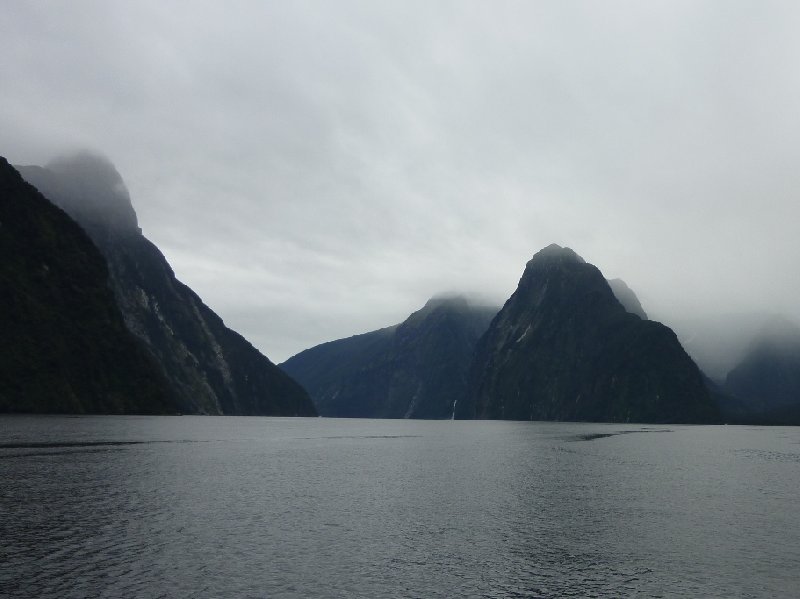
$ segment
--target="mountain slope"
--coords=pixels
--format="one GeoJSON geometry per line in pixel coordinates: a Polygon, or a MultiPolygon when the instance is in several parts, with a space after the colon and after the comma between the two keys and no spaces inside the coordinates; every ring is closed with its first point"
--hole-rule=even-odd
{"type": "Polygon", "coordinates": [[[20,167],[23,176],[52,201],[76,219],[91,237],[108,262],[114,294],[128,328],[157,360],[177,397],[180,411],[191,413],[258,415],[315,415],[313,405],[305,391],[239,335],[227,328],[219,317],[190,289],[178,280],[161,252],[142,235],[125,185],[116,170],[107,160],[88,154],[81,154],[51,163],[48,167],[20,167]]]}
{"type": "Polygon", "coordinates": [[[322,416],[389,418],[447,418],[452,415],[454,403],[465,394],[468,370],[475,344],[497,309],[471,306],[464,298],[437,298],[430,301],[400,325],[320,345],[300,353],[280,366],[307,388],[322,416]]]}
{"type": "Polygon", "coordinates": [[[755,312],[741,313],[721,313],[693,317],[673,318],[668,324],[678,337],[682,345],[704,373],[717,383],[723,385],[728,373],[743,360],[751,345],[773,316],[768,313],[755,312]]]}
{"type": "Polygon", "coordinates": [[[780,414],[796,414],[800,417],[800,327],[784,319],[775,318],[764,326],[741,361],[726,377],[724,391],[743,401],[758,417],[781,422],[780,414]]]}
{"type": "Polygon", "coordinates": [[[617,299],[598,269],[587,263],[570,249],[552,245],[536,254],[528,263],[517,289],[492,322],[477,347],[467,401],[459,405],[456,415],[461,418],[483,418],[636,422],[709,422],[718,420],[719,414],[697,367],[683,350],[673,332],[659,323],[645,320],[627,312],[617,299]]]}
{"type": "Polygon", "coordinates": [[[155,363],[126,328],[109,285],[109,275],[105,260],[87,235],[73,220],[22,179],[4,158],[0,160],[0,273],[0,412],[76,413],[169,413],[175,411],[173,394],[155,363]]]}
{"type": "Polygon", "coordinates": [[[647,320],[648,318],[638,298],[632,289],[621,279],[611,279],[607,281],[616,298],[628,312],[637,315],[643,320],[647,320]]]}

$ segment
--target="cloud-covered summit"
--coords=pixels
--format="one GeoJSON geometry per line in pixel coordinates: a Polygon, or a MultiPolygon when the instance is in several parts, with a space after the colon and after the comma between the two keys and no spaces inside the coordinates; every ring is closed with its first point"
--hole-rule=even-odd
{"type": "Polygon", "coordinates": [[[119,172],[107,157],[86,150],[60,156],[48,162],[45,167],[27,165],[18,167],[25,178],[34,183],[43,194],[65,210],[86,227],[98,229],[110,229],[116,232],[139,232],[137,216],[132,204],[129,192],[119,172]]]}
{"type": "Polygon", "coordinates": [[[110,155],[131,190],[142,227],[168,257],[176,272],[269,355],[281,359],[313,344],[394,323],[442,289],[483,293],[498,303],[509,296],[530,253],[554,240],[590,257],[611,278],[621,277],[635,290],[653,318],[664,320],[707,312],[769,310],[799,319],[800,278],[788,276],[799,265],[800,179],[800,75],[794,58],[800,54],[800,4],[775,1],[613,2],[364,2],[359,0],[222,4],[143,1],[137,2],[43,3],[9,2],[0,21],[3,97],[0,113],[0,145],[14,164],[41,164],[73,147],[95,148],[110,155]]]}

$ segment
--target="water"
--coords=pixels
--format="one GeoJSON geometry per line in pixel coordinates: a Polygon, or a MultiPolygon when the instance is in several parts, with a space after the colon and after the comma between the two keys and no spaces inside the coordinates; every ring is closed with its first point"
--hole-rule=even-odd
{"type": "Polygon", "coordinates": [[[0,417],[0,597],[421,597],[797,597],[800,593],[800,428],[652,426],[494,422],[178,417],[0,417]]]}

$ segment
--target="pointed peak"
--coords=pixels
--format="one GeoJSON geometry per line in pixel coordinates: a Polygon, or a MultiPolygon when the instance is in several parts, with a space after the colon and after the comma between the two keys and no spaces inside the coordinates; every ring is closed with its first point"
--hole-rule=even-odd
{"type": "Polygon", "coordinates": [[[557,261],[562,262],[568,262],[584,264],[585,260],[573,250],[568,247],[563,247],[556,244],[551,244],[536,253],[529,262],[528,264],[535,263],[540,263],[557,261]]]}
{"type": "Polygon", "coordinates": [[[551,244],[535,253],[531,259],[532,260],[558,259],[563,260],[567,260],[584,264],[586,261],[582,258],[571,248],[564,246],[564,247],[552,242],[551,244]]]}

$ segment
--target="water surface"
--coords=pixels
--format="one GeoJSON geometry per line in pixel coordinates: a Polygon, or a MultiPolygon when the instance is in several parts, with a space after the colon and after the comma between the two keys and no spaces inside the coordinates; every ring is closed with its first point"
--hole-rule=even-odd
{"type": "Polygon", "coordinates": [[[542,423],[191,417],[1,417],[0,422],[0,597],[622,597],[795,597],[800,595],[800,428],[657,426],[542,423]]]}

